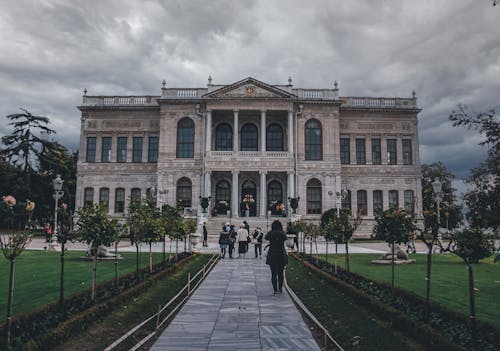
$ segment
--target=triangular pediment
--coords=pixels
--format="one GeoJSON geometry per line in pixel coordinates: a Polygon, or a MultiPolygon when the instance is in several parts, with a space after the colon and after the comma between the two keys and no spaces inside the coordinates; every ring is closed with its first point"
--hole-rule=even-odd
{"type": "Polygon", "coordinates": [[[203,98],[222,99],[247,98],[274,98],[285,99],[296,98],[296,95],[279,88],[250,77],[249,77],[234,83],[224,86],[204,95],[203,98]]]}

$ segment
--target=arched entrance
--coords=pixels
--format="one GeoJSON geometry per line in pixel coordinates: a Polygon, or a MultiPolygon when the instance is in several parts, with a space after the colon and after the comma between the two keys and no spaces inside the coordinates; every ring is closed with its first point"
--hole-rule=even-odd
{"type": "Polygon", "coordinates": [[[283,188],[281,183],[276,180],[272,180],[274,181],[269,182],[267,189],[268,210],[270,210],[272,215],[282,215],[285,209],[283,199],[283,188]]]}
{"type": "Polygon", "coordinates": [[[243,182],[241,189],[241,195],[242,197],[240,205],[240,216],[246,216],[246,211],[248,208],[249,216],[254,217],[256,216],[257,198],[257,188],[255,182],[248,180],[243,182]]]}
{"type": "Polygon", "coordinates": [[[215,208],[219,215],[224,215],[228,212],[226,211],[231,209],[231,188],[230,183],[226,180],[221,180],[216,183],[215,192],[215,208]]]}

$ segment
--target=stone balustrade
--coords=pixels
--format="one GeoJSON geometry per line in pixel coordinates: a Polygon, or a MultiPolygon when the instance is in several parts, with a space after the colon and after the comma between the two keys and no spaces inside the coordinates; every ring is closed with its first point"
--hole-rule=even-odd
{"type": "Polygon", "coordinates": [[[185,99],[201,98],[201,96],[207,93],[207,89],[201,88],[166,88],[162,90],[162,98],[185,99]]]}
{"type": "Polygon", "coordinates": [[[416,99],[412,98],[380,98],[358,97],[343,97],[339,98],[345,102],[341,105],[344,107],[349,107],[372,108],[417,108],[416,99]]]}
{"type": "Polygon", "coordinates": [[[160,96],[88,96],[84,95],[83,98],[83,105],[86,106],[134,106],[132,105],[141,106],[145,106],[158,105],[157,100],[160,96]]]}
{"type": "Polygon", "coordinates": [[[236,156],[239,158],[253,158],[257,157],[276,158],[288,158],[292,155],[287,151],[266,151],[264,156],[261,151],[240,151],[236,152],[230,151],[210,151],[210,156],[214,158],[220,158],[236,156]]]}

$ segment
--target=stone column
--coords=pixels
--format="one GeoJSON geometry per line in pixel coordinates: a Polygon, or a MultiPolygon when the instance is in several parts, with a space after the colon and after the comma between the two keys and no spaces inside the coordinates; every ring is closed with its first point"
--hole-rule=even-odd
{"type": "Polygon", "coordinates": [[[239,135],[238,116],[238,110],[234,110],[233,113],[233,152],[235,152],[235,153],[239,151],[239,135]]]}
{"type": "Polygon", "coordinates": [[[232,171],[232,181],[231,202],[231,208],[232,216],[234,217],[238,217],[239,215],[239,204],[238,197],[239,199],[238,192],[238,179],[239,171],[232,171]]]}
{"type": "Polygon", "coordinates": [[[293,135],[294,137],[293,124],[293,111],[288,111],[288,129],[287,133],[288,137],[288,153],[291,154],[293,153],[294,140],[293,135]]]}
{"type": "Polygon", "coordinates": [[[261,144],[261,153],[264,154],[265,154],[266,150],[266,112],[265,110],[261,110],[261,117],[260,121],[261,123],[260,128],[261,134],[260,132],[261,144]]]}
{"type": "Polygon", "coordinates": [[[102,133],[97,133],[96,138],[96,151],[95,162],[102,162],[102,133]]]}
{"type": "Polygon", "coordinates": [[[372,216],[374,216],[373,203],[373,189],[372,191],[369,187],[367,190],[367,215],[371,217],[372,216]]]}
{"type": "Polygon", "coordinates": [[[293,198],[295,197],[295,176],[294,172],[288,172],[288,183],[287,187],[288,193],[288,197],[293,198]]]}
{"type": "Polygon", "coordinates": [[[402,142],[402,135],[397,135],[396,142],[397,165],[403,165],[403,161],[402,142]]]}
{"type": "Polygon", "coordinates": [[[266,176],[267,172],[265,171],[260,171],[260,216],[266,216],[267,207],[266,204],[266,191],[267,187],[266,176]]]}
{"type": "Polygon", "coordinates": [[[207,154],[211,151],[211,147],[212,141],[211,143],[212,131],[212,111],[208,110],[206,116],[206,131],[205,129],[206,137],[206,142],[205,149],[207,153],[207,154]]]}
{"type": "Polygon", "coordinates": [[[146,163],[148,162],[149,152],[149,147],[148,149],[149,144],[148,143],[149,137],[146,133],[142,135],[143,139],[142,148],[143,148],[142,153],[142,162],[146,163]]]}
{"type": "Polygon", "coordinates": [[[204,182],[205,182],[204,196],[206,197],[211,196],[211,171],[206,171],[205,174],[205,178],[204,182]]]}
{"type": "Polygon", "coordinates": [[[387,136],[383,135],[385,136],[381,136],[381,164],[383,165],[387,165],[389,160],[388,161],[387,144],[387,136]]]}

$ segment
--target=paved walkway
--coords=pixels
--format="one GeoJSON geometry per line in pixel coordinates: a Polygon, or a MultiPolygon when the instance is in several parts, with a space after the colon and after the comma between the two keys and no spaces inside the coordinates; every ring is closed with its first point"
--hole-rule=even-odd
{"type": "Polygon", "coordinates": [[[320,350],[294,304],[286,293],[273,296],[269,267],[260,259],[229,259],[225,258],[217,264],[152,347],[151,351],[178,350],[306,350],[320,350]]]}

